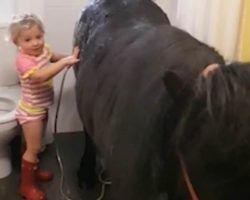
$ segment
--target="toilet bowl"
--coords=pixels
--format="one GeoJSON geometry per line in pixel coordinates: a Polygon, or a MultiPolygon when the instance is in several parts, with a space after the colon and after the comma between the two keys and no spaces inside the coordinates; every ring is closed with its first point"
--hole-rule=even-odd
{"type": "Polygon", "coordinates": [[[11,168],[10,150],[8,144],[11,140],[17,133],[17,122],[15,118],[15,114],[16,100],[10,97],[2,96],[0,94],[0,178],[3,178],[7,176],[11,173],[12,167],[11,168]]]}
{"type": "Polygon", "coordinates": [[[15,63],[13,62],[16,54],[16,47],[11,42],[7,42],[4,38],[6,34],[7,28],[3,27],[0,30],[0,53],[1,57],[0,62],[0,178],[6,177],[11,171],[10,152],[9,144],[14,136],[19,132],[19,127],[15,119],[15,108],[18,101],[20,97],[20,88],[18,75],[16,71],[15,63]]]}

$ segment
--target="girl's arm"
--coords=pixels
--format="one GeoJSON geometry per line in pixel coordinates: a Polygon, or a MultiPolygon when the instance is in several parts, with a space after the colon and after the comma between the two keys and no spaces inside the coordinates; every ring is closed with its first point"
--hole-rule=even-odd
{"type": "Polygon", "coordinates": [[[67,56],[62,58],[56,62],[49,64],[49,66],[44,67],[38,70],[31,75],[30,79],[37,83],[41,83],[46,81],[50,79],[60,72],[60,71],[66,67],[74,64],[78,62],[79,60],[78,58],[79,50],[76,46],[76,49],[75,47],[71,56],[67,56]]]}
{"type": "Polygon", "coordinates": [[[56,62],[68,56],[66,55],[55,53],[53,53],[51,58],[50,61],[52,62],[56,62]]]}

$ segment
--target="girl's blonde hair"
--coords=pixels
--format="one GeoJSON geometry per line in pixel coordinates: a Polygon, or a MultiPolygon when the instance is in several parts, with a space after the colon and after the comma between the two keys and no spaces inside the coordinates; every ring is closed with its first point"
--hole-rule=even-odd
{"type": "Polygon", "coordinates": [[[19,14],[21,15],[16,15],[12,18],[12,22],[11,22],[8,30],[9,32],[9,39],[15,44],[17,44],[18,37],[19,37],[21,32],[24,30],[25,30],[29,29],[35,25],[37,25],[40,30],[44,33],[44,27],[42,22],[36,15],[32,14],[19,14]]]}

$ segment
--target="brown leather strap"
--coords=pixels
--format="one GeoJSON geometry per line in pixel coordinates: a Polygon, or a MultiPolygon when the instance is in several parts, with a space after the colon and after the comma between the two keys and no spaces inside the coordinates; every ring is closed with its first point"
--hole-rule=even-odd
{"type": "Polygon", "coordinates": [[[202,72],[202,73],[204,76],[205,78],[209,73],[210,72],[219,67],[220,65],[216,63],[212,64],[209,64],[202,72]]]}
{"type": "Polygon", "coordinates": [[[191,182],[188,174],[187,171],[186,167],[181,155],[179,153],[178,156],[181,167],[182,174],[186,185],[189,193],[191,197],[192,200],[199,200],[198,196],[191,182]]]}

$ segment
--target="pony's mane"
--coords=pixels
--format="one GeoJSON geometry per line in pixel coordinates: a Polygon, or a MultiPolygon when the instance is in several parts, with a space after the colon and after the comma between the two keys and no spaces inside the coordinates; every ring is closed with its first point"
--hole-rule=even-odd
{"type": "MultiPolygon", "coordinates": [[[[182,154],[191,174],[200,174],[196,176],[204,175],[204,182],[211,182],[215,181],[212,190],[217,190],[228,182],[235,182],[250,176],[250,98],[250,64],[245,64],[233,63],[233,64],[221,66],[208,74],[208,76],[200,75],[197,82],[193,99],[190,101],[190,105],[187,109],[184,116],[177,129],[176,139],[177,147],[177,151],[182,154]]],[[[200,184],[199,177],[193,177],[193,180],[200,184]]]]}
{"type": "MultiPolygon", "coordinates": [[[[217,120],[225,115],[228,109],[232,108],[232,104],[238,104],[239,101],[246,101],[240,98],[247,95],[250,88],[249,73],[248,65],[245,64],[246,66],[235,63],[233,64],[219,67],[219,68],[206,77],[202,75],[199,76],[197,86],[195,97],[196,99],[202,98],[206,98],[205,100],[206,104],[206,108],[209,113],[210,117],[217,120]]],[[[238,105],[241,107],[243,105],[238,105]]]]}

